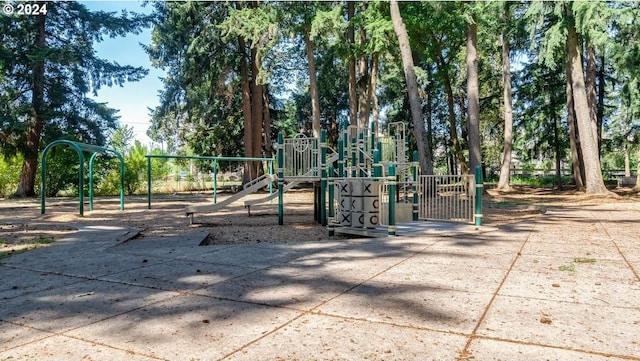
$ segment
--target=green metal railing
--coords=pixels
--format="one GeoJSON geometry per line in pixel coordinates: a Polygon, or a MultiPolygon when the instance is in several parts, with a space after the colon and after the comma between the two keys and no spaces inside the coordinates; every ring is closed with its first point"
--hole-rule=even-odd
{"type": "Polygon", "coordinates": [[[119,159],[120,165],[120,210],[124,210],[124,161],[122,155],[116,150],[99,146],[66,140],[56,140],[47,145],[43,151],[41,159],[41,214],[45,214],[46,179],[47,161],[46,156],[50,149],[58,145],[65,145],[75,150],[79,157],[79,161],[80,165],[79,170],[78,192],[79,196],[79,212],[80,216],[84,216],[84,152],[92,153],[89,163],[89,210],[93,210],[93,166],[96,155],[109,153],[113,154],[119,159]]]}
{"type": "MultiPolygon", "coordinates": [[[[149,154],[145,156],[147,159],[147,195],[148,209],[151,209],[152,180],[151,173],[151,159],[155,158],[158,159],[182,159],[205,160],[213,161],[213,166],[214,174],[212,182],[214,203],[217,203],[217,177],[218,163],[222,161],[236,161],[240,162],[253,161],[268,162],[268,166],[269,174],[273,174],[273,166],[274,158],[244,157],[213,156],[194,156],[172,155],[151,155],[149,154]]],[[[270,192],[273,192],[272,186],[270,183],[270,192]]]]}

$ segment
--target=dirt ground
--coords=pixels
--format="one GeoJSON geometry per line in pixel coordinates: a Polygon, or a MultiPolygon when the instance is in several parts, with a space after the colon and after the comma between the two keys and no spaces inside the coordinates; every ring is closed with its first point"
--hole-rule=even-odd
{"type": "MultiPolygon", "coordinates": [[[[79,216],[77,199],[47,199],[46,214],[40,215],[40,200],[0,200],[0,259],[13,253],[46,246],[76,230],[77,224],[94,225],[119,225],[140,229],[140,237],[168,236],[199,230],[209,232],[207,244],[266,243],[285,243],[328,239],[327,230],[313,220],[313,192],[306,190],[298,190],[285,193],[284,226],[278,226],[277,203],[252,206],[250,216],[240,201],[220,211],[209,214],[196,214],[192,225],[184,211],[185,206],[196,204],[205,204],[212,201],[211,194],[184,194],[153,196],[151,209],[147,209],[147,196],[126,197],[124,211],[119,211],[119,200],[115,198],[101,198],[94,200],[94,211],[89,211],[86,203],[83,217],[79,216]]],[[[616,189],[617,198],[590,197],[573,190],[560,191],[547,188],[516,187],[510,192],[499,192],[487,188],[483,201],[483,225],[497,227],[540,216],[549,207],[576,207],[594,204],[611,203],[640,202],[640,195],[627,189],[616,189]]],[[[219,202],[227,195],[218,195],[219,202]]]]}

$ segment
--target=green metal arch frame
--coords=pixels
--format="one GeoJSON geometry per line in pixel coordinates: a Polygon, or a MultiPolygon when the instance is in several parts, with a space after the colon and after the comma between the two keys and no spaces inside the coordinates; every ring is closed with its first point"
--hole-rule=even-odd
{"type": "Polygon", "coordinates": [[[74,149],[78,155],[80,164],[79,171],[79,182],[78,186],[79,194],[79,210],[80,216],[84,216],[84,151],[92,153],[89,163],[89,204],[90,210],[93,210],[93,163],[96,156],[100,154],[112,153],[119,159],[120,167],[120,210],[124,210],[124,159],[120,153],[113,149],[82,143],[66,140],[57,140],[48,144],[43,151],[41,158],[41,214],[45,214],[46,178],[46,156],[49,150],[55,146],[62,144],[74,149]]]}

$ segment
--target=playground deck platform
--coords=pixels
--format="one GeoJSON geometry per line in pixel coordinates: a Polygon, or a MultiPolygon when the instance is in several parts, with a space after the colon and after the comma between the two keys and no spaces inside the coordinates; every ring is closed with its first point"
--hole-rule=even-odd
{"type": "Polygon", "coordinates": [[[481,234],[458,234],[453,236],[414,234],[409,236],[343,239],[283,244],[254,244],[198,246],[206,234],[197,231],[187,235],[134,239],[135,230],[106,226],[84,227],[78,232],[49,246],[3,259],[0,268],[0,360],[259,360],[573,360],[606,361],[640,360],[640,231],[628,231],[639,224],[640,203],[550,209],[541,217],[481,234]]]}

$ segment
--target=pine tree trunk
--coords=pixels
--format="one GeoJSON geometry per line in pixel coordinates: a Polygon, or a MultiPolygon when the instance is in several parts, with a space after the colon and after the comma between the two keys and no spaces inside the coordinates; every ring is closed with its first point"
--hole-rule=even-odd
{"type": "Polygon", "coordinates": [[[499,190],[506,191],[510,190],[510,174],[511,160],[513,141],[513,125],[512,102],[511,80],[510,67],[510,56],[509,41],[507,31],[503,31],[502,54],[502,67],[504,114],[504,137],[502,161],[499,180],[497,188],[499,190]]]}
{"type": "Polygon", "coordinates": [[[602,147],[602,132],[604,112],[605,88],[605,48],[603,47],[601,51],[600,62],[600,68],[598,72],[598,84],[597,86],[598,90],[597,113],[597,124],[599,144],[600,148],[602,147]]]}
{"type": "Polygon", "coordinates": [[[598,154],[600,149],[600,137],[598,124],[596,92],[596,78],[597,74],[596,67],[596,61],[595,48],[593,44],[589,44],[587,47],[587,54],[585,84],[588,104],[589,106],[589,113],[592,129],[594,133],[594,137],[597,141],[598,147],[598,154]]]}
{"type": "MultiPolygon", "coordinates": [[[[454,154],[461,170],[461,174],[467,174],[468,172],[466,160],[462,151],[458,136],[457,129],[454,106],[455,101],[454,99],[451,82],[448,71],[446,69],[444,56],[439,42],[434,33],[431,33],[431,37],[437,53],[437,64],[443,80],[447,97],[447,102],[450,132],[451,142],[454,148],[454,154]]],[[[453,172],[450,174],[455,174],[456,170],[455,163],[452,167],[453,172]]]]}
{"type": "Polygon", "coordinates": [[[568,17],[570,21],[567,38],[568,56],[571,72],[572,85],[575,115],[577,121],[580,140],[585,169],[586,192],[590,194],[612,195],[607,189],[602,176],[599,158],[597,139],[595,139],[590,117],[589,106],[585,87],[580,48],[579,44],[572,11],[569,5],[567,7],[568,17]]]}
{"type": "Polygon", "coordinates": [[[478,72],[477,41],[477,25],[475,22],[475,13],[472,17],[473,23],[467,25],[467,51],[466,55],[467,77],[467,98],[468,106],[469,158],[469,172],[474,173],[476,168],[482,164],[481,156],[481,152],[479,120],[479,95],[478,72]]]}
{"type": "Polygon", "coordinates": [[[358,119],[357,98],[356,67],[354,54],[352,53],[352,49],[355,45],[355,38],[354,25],[352,21],[355,14],[355,1],[347,1],[347,20],[349,23],[347,29],[347,40],[349,48],[348,65],[348,83],[349,105],[349,124],[352,126],[357,126],[358,119]]]}
{"type": "Polygon", "coordinates": [[[371,104],[371,110],[372,120],[375,126],[375,130],[378,131],[379,127],[379,108],[378,99],[376,94],[377,82],[378,71],[379,61],[379,55],[377,53],[373,54],[371,69],[369,87],[369,96],[371,104]]]}
{"type": "MultiPolygon", "coordinates": [[[[251,91],[249,75],[246,52],[246,45],[243,38],[239,37],[238,40],[238,44],[241,55],[240,66],[240,72],[242,87],[242,101],[243,105],[242,110],[244,121],[244,153],[245,157],[251,157],[253,152],[252,139],[252,132],[253,128],[251,102],[251,91]]],[[[251,181],[251,165],[249,161],[245,162],[245,167],[243,177],[243,185],[251,181]]]]}
{"type": "Polygon", "coordinates": [[[555,163],[556,181],[557,186],[559,190],[563,189],[561,169],[561,153],[559,135],[559,128],[557,116],[555,112],[555,105],[553,101],[554,98],[552,94],[551,99],[553,100],[551,101],[550,108],[553,120],[554,142],[555,163]]]}
{"type": "MultiPolygon", "coordinates": [[[[360,128],[366,127],[367,129],[369,125],[370,107],[370,91],[369,87],[370,83],[369,76],[369,59],[367,55],[362,55],[359,60],[359,79],[356,83],[359,85],[358,94],[358,124],[360,128]]],[[[367,34],[365,29],[361,26],[360,31],[360,42],[359,46],[365,46],[367,39],[367,34]]]]}
{"type": "Polygon", "coordinates": [[[265,150],[265,158],[273,158],[273,150],[271,124],[272,124],[270,110],[270,103],[268,87],[266,85],[263,90],[263,127],[264,132],[263,142],[265,150]]]}
{"type": "Polygon", "coordinates": [[[420,164],[423,174],[433,174],[433,168],[432,160],[426,156],[426,149],[431,145],[425,144],[424,129],[424,124],[421,109],[421,103],[419,98],[417,80],[414,67],[413,58],[410,46],[408,35],[400,13],[397,0],[390,0],[390,9],[393,26],[398,39],[406,82],[413,124],[414,135],[416,140],[420,164]]]}
{"type": "Polygon", "coordinates": [[[625,177],[631,177],[631,169],[630,154],[630,150],[628,144],[624,144],[623,148],[624,156],[624,171],[625,177]]]}
{"type": "Polygon", "coordinates": [[[319,98],[317,84],[317,80],[314,51],[314,45],[312,40],[310,37],[311,26],[309,24],[305,29],[304,34],[308,65],[311,102],[312,114],[312,122],[313,136],[319,139],[320,137],[321,126],[320,121],[319,98]]]}
{"type": "MultiPolygon", "coordinates": [[[[35,196],[35,182],[38,165],[38,154],[40,146],[40,141],[44,123],[44,104],[45,70],[45,64],[44,60],[38,60],[33,67],[33,82],[31,112],[29,116],[26,138],[26,150],[23,155],[24,158],[20,177],[17,189],[15,193],[15,197],[28,197],[35,196]]],[[[36,48],[41,49],[46,46],[46,33],[45,29],[46,21],[46,17],[43,13],[36,16],[36,26],[37,32],[35,40],[35,44],[36,48]]]]}
{"type": "MultiPolygon", "coordinates": [[[[426,154],[428,158],[433,160],[434,149],[433,134],[433,126],[432,122],[433,112],[432,98],[430,94],[427,89],[426,93],[425,106],[426,130],[426,142],[428,146],[426,154]]],[[[433,175],[433,168],[431,173],[424,172],[428,175],[433,175]]],[[[429,78],[432,76],[429,72],[429,78]]]]}
{"type": "MultiPolygon", "coordinates": [[[[264,109],[263,99],[264,85],[258,83],[259,64],[257,62],[257,48],[254,46],[251,51],[251,72],[252,76],[251,83],[251,112],[252,130],[251,137],[252,153],[251,157],[262,158],[262,143],[263,107],[264,109]]],[[[253,161],[251,164],[251,180],[255,179],[262,175],[263,173],[262,163],[258,161],[253,161]]]]}
{"type": "Polygon", "coordinates": [[[566,80],[567,116],[567,121],[569,129],[569,135],[571,155],[572,169],[574,182],[578,191],[584,191],[584,178],[583,163],[575,117],[572,86],[571,75],[571,66],[567,58],[566,67],[566,80]]]}
{"type": "Polygon", "coordinates": [[[370,83],[368,77],[369,79],[369,69],[368,64],[367,57],[363,56],[359,61],[359,75],[360,77],[356,84],[359,84],[357,95],[358,93],[358,126],[361,128],[367,128],[370,111],[370,103],[369,90],[368,88],[370,83]]]}

